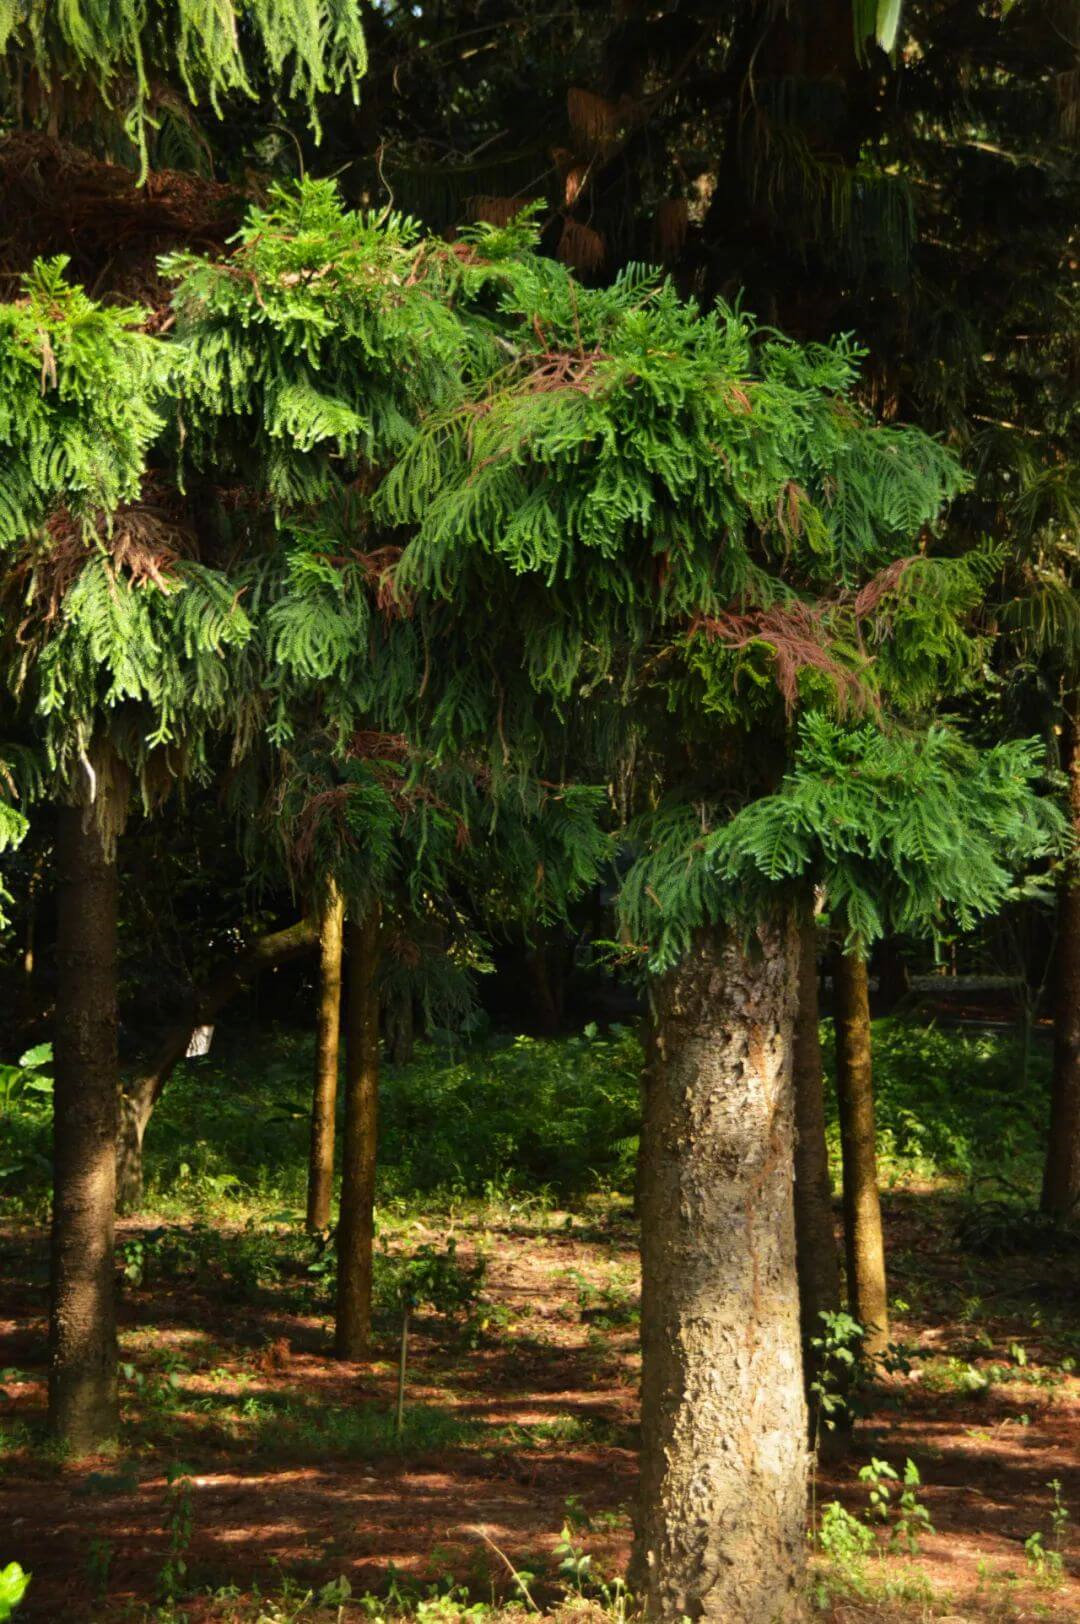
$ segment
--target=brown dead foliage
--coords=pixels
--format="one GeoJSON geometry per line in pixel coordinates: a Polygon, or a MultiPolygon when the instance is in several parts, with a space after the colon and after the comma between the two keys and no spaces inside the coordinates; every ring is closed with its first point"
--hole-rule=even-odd
{"type": "Polygon", "coordinates": [[[607,251],[606,240],[602,234],[576,220],[566,219],[556,252],[559,260],[581,273],[587,275],[596,271],[603,265],[607,251]]]}
{"type": "Polygon", "coordinates": [[[685,198],[670,198],[660,201],[654,219],[654,239],[658,256],[663,264],[671,264],[677,259],[685,243],[689,228],[689,207],[685,198]]]}
{"type": "Polygon", "coordinates": [[[21,616],[16,637],[25,644],[46,630],[60,614],[66,597],[92,558],[104,558],[113,574],[133,586],[167,592],[176,588],[175,569],[182,559],[196,556],[197,546],[194,532],[175,508],[175,495],[148,482],[141,501],[123,506],[108,526],[103,518],[90,530],[65,507],[56,510],[46,523],[46,541],[28,544],[12,562],[5,581],[4,595],[13,612],[21,616]]]}
{"type": "Polygon", "coordinates": [[[505,226],[531,204],[537,201],[534,197],[483,195],[476,195],[466,200],[470,216],[473,220],[487,223],[500,228],[505,226]]]}
{"type": "Polygon", "coordinates": [[[801,671],[813,668],[833,680],[842,703],[856,703],[865,697],[859,674],[838,660],[832,648],[823,606],[806,604],[796,600],[788,604],[744,611],[731,609],[697,617],[690,627],[690,636],[701,634],[734,650],[742,650],[755,643],[764,643],[772,649],[775,662],[777,686],[789,712],[793,710],[798,696],[798,678],[801,671]]]}
{"type": "Polygon", "coordinates": [[[42,133],[16,130],[0,139],[0,276],[15,278],[26,271],[36,257],[65,253],[71,256],[72,273],[98,296],[107,292],[148,302],[162,319],[167,298],[156,267],[158,255],[178,247],[220,250],[238,222],[245,200],[232,188],[202,177],[168,169],[153,171],[141,187],[133,170],[95,158],[85,151],[42,133]]]}

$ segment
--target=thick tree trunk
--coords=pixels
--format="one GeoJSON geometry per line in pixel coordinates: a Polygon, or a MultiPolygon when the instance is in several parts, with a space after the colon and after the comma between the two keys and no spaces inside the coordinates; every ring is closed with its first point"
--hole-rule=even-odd
{"type": "Polygon", "coordinates": [[[806,907],[800,924],[798,1002],[794,1041],[795,1149],[795,1211],[797,1256],[804,1355],[808,1386],[819,1374],[812,1341],[823,1334],[822,1314],[834,1314],[842,1308],[841,1281],[834,1225],[831,1182],[826,1139],[821,1047],[820,1043],[817,956],[817,930],[812,910],[806,907]]]}
{"type": "Polygon", "coordinates": [[[380,910],[376,904],[361,923],[347,926],[346,1095],[340,1212],[337,1236],[337,1285],[335,1351],[340,1358],[355,1360],[365,1358],[370,1340],[376,1158],[379,1040],[378,970],[380,938],[380,910]]]}
{"type": "Polygon", "coordinates": [[[150,1118],[176,1065],[185,1057],[196,1027],[213,1023],[228,1004],[260,971],[284,963],[311,950],[319,939],[315,922],[305,918],[286,928],[253,940],[238,956],[222,964],[204,987],[196,991],[186,1014],[167,1030],[147,1068],[125,1083],[120,1102],[120,1133],[117,1146],[117,1192],[120,1211],[127,1213],[138,1211],[143,1195],[143,1140],[150,1118]]]}
{"type": "Polygon", "coordinates": [[[344,904],[336,885],[331,881],[321,910],[319,936],[320,958],[307,1209],[307,1225],[310,1230],[323,1230],[329,1225],[333,1185],[336,1102],[338,1084],[344,904]]]}
{"type": "Polygon", "coordinates": [[[79,1456],[114,1439],[118,1426],[114,1227],[118,1081],[116,964],[117,866],[90,811],[74,805],[59,809],[57,829],[57,988],[54,1046],[54,1180],[51,1251],[49,1422],[53,1434],[79,1456]]]}
{"type": "MultiPolygon", "coordinates": [[[[1080,1212],[1080,869],[1074,856],[1061,887],[1058,908],[1054,1021],[1054,1053],[1050,1129],[1042,1192],[1043,1210],[1063,1216],[1080,1212]]],[[[1063,766],[1067,774],[1069,814],[1074,832],[1080,839],[1080,696],[1074,696],[1063,734],[1063,766]]]]}
{"type": "Polygon", "coordinates": [[[771,1624],[801,1617],[807,1482],[806,1413],[802,1381],[792,1184],[793,1124],[791,1045],[796,996],[796,936],[789,924],[761,927],[759,950],[748,956],[737,937],[719,930],[703,932],[683,962],[657,985],[654,997],[655,1051],[646,1085],[640,1201],[642,1230],[642,1461],[633,1580],[654,1620],[708,1619],[729,1624],[771,1624]]]}
{"type": "Polygon", "coordinates": [[[837,952],[834,967],[837,1087],[840,1118],[848,1300],[850,1311],[864,1329],[863,1351],[872,1357],[883,1353],[889,1342],[888,1308],[882,1221],[877,1177],[872,1068],[872,1044],[866,961],[859,953],[837,952]]]}

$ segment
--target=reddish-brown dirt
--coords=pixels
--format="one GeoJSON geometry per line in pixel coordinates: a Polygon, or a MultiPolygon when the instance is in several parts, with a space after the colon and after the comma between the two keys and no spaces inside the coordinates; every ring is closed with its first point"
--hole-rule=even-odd
{"type": "MultiPolygon", "coordinates": [[[[74,1464],[51,1459],[39,1436],[44,1404],[44,1235],[24,1228],[6,1231],[0,1347],[6,1452],[0,1479],[0,1563],[15,1558],[34,1574],[19,1620],[78,1624],[147,1617],[160,1596],[179,1492],[191,1506],[181,1616],[200,1623],[234,1617],[256,1583],[265,1595],[347,1576],[353,1595],[455,1579],[480,1599],[514,1595],[510,1566],[536,1576],[529,1587],[542,1607],[559,1594],[552,1551],[567,1516],[600,1572],[619,1571],[626,1559],[634,1481],[637,1371],[633,1234],[626,1214],[598,1214],[595,1223],[554,1213],[457,1225],[461,1257],[486,1247],[492,1323],[472,1347],[434,1316],[418,1316],[410,1343],[409,1428],[399,1450],[388,1427],[396,1390],[397,1327],[387,1323],[369,1365],[334,1363],[325,1315],[300,1311],[285,1289],[230,1303],[223,1291],[162,1282],[124,1291],[125,1434],[118,1456],[74,1464]],[[182,1463],[191,1487],[170,1491],[165,1470],[182,1463]]],[[[872,1457],[917,1463],[934,1528],[918,1555],[871,1561],[868,1595],[834,1595],[825,1612],[832,1619],[1062,1620],[1080,1618],[1080,1383],[1060,1350],[1076,1333],[1075,1301],[1061,1300],[1062,1259],[981,1261],[960,1257],[949,1237],[949,1212],[935,1196],[886,1196],[894,1293],[906,1303],[893,1334],[911,1347],[911,1365],[868,1393],[850,1458],[820,1473],[817,1504],[836,1498],[858,1515],[868,1501],[857,1471],[872,1457]],[[1051,1547],[1053,1479],[1071,1515],[1062,1577],[1038,1572],[1024,1544],[1038,1529],[1051,1547]]],[[[442,1238],[436,1226],[411,1229],[407,1244],[442,1238]]]]}

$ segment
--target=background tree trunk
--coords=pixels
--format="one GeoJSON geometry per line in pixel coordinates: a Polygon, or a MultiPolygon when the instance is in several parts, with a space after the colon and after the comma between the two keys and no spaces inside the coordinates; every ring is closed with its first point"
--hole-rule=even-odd
{"type": "Polygon", "coordinates": [[[892,1013],[911,992],[910,975],[901,951],[899,942],[895,936],[884,936],[876,944],[873,961],[878,983],[878,995],[877,1006],[880,1013],[892,1013]]]}
{"type": "Polygon", "coordinates": [[[355,1360],[365,1358],[370,1341],[379,1051],[379,1008],[377,983],[380,933],[380,908],[374,905],[362,923],[347,925],[346,1095],[340,1212],[337,1236],[337,1285],[335,1351],[340,1358],[355,1360]]]}
{"type": "Polygon", "coordinates": [[[412,992],[406,989],[397,993],[384,1007],[387,1056],[394,1065],[401,1066],[411,1063],[415,1056],[416,1030],[414,1003],[412,992]]]}
{"type": "Polygon", "coordinates": [[[213,1023],[230,1002],[261,970],[282,964],[311,950],[319,939],[315,922],[305,918],[286,928],[255,939],[238,956],[223,963],[204,987],[195,991],[187,1013],[168,1029],[148,1066],[125,1083],[120,1102],[120,1131],[117,1147],[117,1193],[120,1212],[137,1212],[143,1197],[143,1141],[151,1116],[176,1065],[184,1059],[196,1027],[213,1023]]]}
{"type": "Polygon", "coordinates": [[[115,1437],[118,1425],[114,1228],[118,1084],[116,958],[118,884],[115,855],[107,850],[99,827],[88,808],[61,807],[57,823],[57,987],[54,1046],[54,1182],[51,1252],[49,1420],[52,1432],[77,1455],[91,1452],[115,1437]]]}
{"type": "Polygon", "coordinates": [[[848,1300],[851,1313],[864,1328],[863,1351],[872,1357],[883,1352],[890,1341],[883,1234],[877,1175],[872,1070],[872,1045],[866,961],[859,953],[837,952],[834,967],[837,1087],[840,1117],[848,1300]]]}
{"type": "Polygon", "coordinates": [[[565,998],[565,982],[564,965],[557,940],[551,931],[540,929],[535,940],[526,947],[525,958],[532,986],[537,1029],[545,1036],[556,1036],[560,1031],[563,1019],[565,998]]]}
{"type": "MultiPolygon", "coordinates": [[[[1077,858],[1072,859],[1061,887],[1058,908],[1054,1021],[1054,1052],[1050,1128],[1042,1192],[1043,1210],[1064,1216],[1080,1211],[1080,875],[1077,858]]],[[[1062,764],[1068,780],[1068,809],[1073,831],[1080,839],[1080,695],[1074,695],[1068,708],[1062,741],[1062,764]]]]}
{"type": "Polygon", "coordinates": [[[323,1230],[329,1225],[333,1184],[336,1100],[338,1083],[344,905],[336,885],[331,881],[321,910],[319,934],[320,946],[319,976],[307,1210],[307,1225],[310,1230],[323,1230]]]}
{"type": "Polygon", "coordinates": [[[820,1374],[811,1340],[823,1334],[822,1313],[838,1313],[842,1304],[840,1268],[835,1235],[831,1182],[826,1137],[821,1046],[820,1042],[816,923],[811,906],[805,908],[800,922],[798,1000],[794,1039],[795,1153],[795,1204],[796,1244],[805,1371],[808,1385],[820,1374]]]}
{"type": "Polygon", "coordinates": [[[748,957],[736,937],[718,929],[702,932],[686,959],[657,985],[654,1000],[655,1050],[646,1085],[641,1185],[643,1291],[642,1468],[633,1579],[653,1619],[705,1618],[729,1624],[760,1624],[799,1617],[805,1542],[806,1490],[806,1413],[802,1380],[792,1184],[793,1122],[791,1043],[796,997],[796,935],[788,923],[760,928],[760,952],[748,957]]]}

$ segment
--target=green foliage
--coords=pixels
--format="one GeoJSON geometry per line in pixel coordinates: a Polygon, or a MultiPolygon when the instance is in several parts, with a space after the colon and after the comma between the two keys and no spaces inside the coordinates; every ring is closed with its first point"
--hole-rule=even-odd
{"type": "MultiPolygon", "coordinates": [[[[171,757],[169,773],[206,771],[206,730],[236,723],[236,708],[224,654],[245,644],[252,626],[235,592],[221,575],[196,560],[191,534],[148,485],[150,455],[164,424],[163,409],[175,384],[174,351],[137,328],[145,313],[135,307],[100,304],[66,281],[62,258],[38,264],[24,280],[24,297],[0,307],[0,547],[5,556],[3,657],[10,696],[33,726],[40,751],[24,783],[34,795],[44,790],[43,769],[64,782],[75,770],[119,788],[118,759],[135,772],[146,803],[160,796],[161,746],[184,742],[184,755],[171,757]]],[[[18,814],[6,806],[0,822],[9,839],[19,830],[18,814]]]]}
{"type": "MultiPolygon", "coordinates": [[[[35,605],[33,654],[20,656],[16,687],[34,682],[50,764],[69,774],[101,719],[109,718],[110,745],[139,775],[149,803],[151,752],[183,744],[182,771],[206,773],[216,733],[231,733],[246,808],[261,794],[277,849],[301,888],[334,871],[355,906],[403,886],[411,908],[468,870],[475,833],[480,890],[544,921],[593,882],[606,855],[604,793],[588,786],[623,774],[632,756],[666,788],[671,779],[673,734],[688,733],[714,764],[716,731],[765,726],[774,750],[784,751],[787,713],[801,704],[837,710],[874,687],[863,634],[874,633],[880,669],[900,682],[911,645],[912,682],[926,684],[926,668],[963,667],[959,607],[970,599],[970,574],[915,565],[898,571],[911,536],[933,522],[964,481],[950,452],[917,430],[874,423],[854,396],[861,352],[847,336],[828,345],[798,345],[762,328],[736,307],[703,311],[673,284],[632,267],[605,290],[576,284],[568,270],[538,254],[528,217],[448,246],[385,210],[380,216],[345,209],[332,182],[305,180],[252,210],[232,249],[221,262],[177,253],[164,263],[174,282],[175,337],[167,345],[129,333],[151,373],[124,400],[168,389],[181,402],[175,451],[228,512],[228,569],[198,564],[183,543],[148,556],[140,526],[113,512],[134,497],[156,415],[125,440],[85,519],[95,534],[80,565],[35,605]]],[[[662,942],[656,962],[684,943],[716,887],[707,867],[683,897],[650,874],[629,883],[636,904],[663,897],[662,942]]],[[[693,769],[709,779],[707,799],[754,794],[757,763],[693,769]]],[[[839,897],[853,933],[871,934],[878,871],[839,897]]],[[[729,898],[740,867],[773,884],[793,872],[751,845],[731,849],[729,898]]],[[[963,918],[1000,889],[1000,867],[951,899],[963,918]]],[[[905,858],[909,827],[869,854],[887,872],[905,858]]],[[[103,314],[51,273],[60,297],[92,326],[103,314]]]]}
{"type": "MultiPolygon", "coordinates": [[[[1024,1042],[1014,1034],[956,1031],[896,1018],[875,1021],[873,1032],[875,1105],[879,1163],[885,1180],[906,1176],[970,1180],[999,1178],[1005,1167],[1021,1201],[1029,1199],[1041,1176],[1051,1057],[1042,1045],[1035,1047],[1025,1071],[1024,1042]]],[[[826,1099],[831,1155],[839,1166],[839,1142],[834,1089],[828,1089],[826,1099]]],[[[833,1030],[830,1022],[822,1026],[826,1075],[833,1074],[833,1030]]]]}
{"type": "Polygon", "coordinates": [[[418,528],[401,567],[404,583],[451,591],[471,553],[487,554],[515,575],[537,575],[552,592],[551,609],[590,629],[572,667],[543,658],[541,642],[525,645],[531,673],[566,694],[582,660],[608,661],[618,620],[652,626],[678,617],[711,615],[750,593],[762,609],[785,600],[791,583],[848,580],[891,555],[895,541],[934,517],[962,480],[949,454],[916,431],[874,426],[849,399],[861,352],[848,340],[803,348],[763,331],[744,313],[721,305],[707,314],[679,297],[671,284],[629,270],[606,290],[583,289],[558,267],[524,254],[464,269],[462,295],[475,300],[497,295],[511,361],[476,387],[471,402],[433,416],[379,491],[379,511],[418,528]]]}
{"type": "Polygon", "coordinates": [[[172,357],[166,345],[138,330],[146,314],[138,307],[100,304],[65,279],[66,257],[38,262],[22,281],[22,297],[0,308],[0,549],[29,541],[56,507],[65,506],[76,516],[85,534],[93,534],[101,513],[111,514],[121,502],[134,500],[140,491],[148,449],[163,427],[161,411],[171,380],[172,357]]]}
{"type": "MultiPolygon", "coordinates": [[[[270,733],[279,744],[293,737],[297,700],[315,680],[330,746],[361,722],[414,729],[437,760],[486,760],[504,774],[559,750],[579,698],[608,687],[571,758],[574,778],[595,750],[595,776],[622,769],[633,723],[618,711],[636,692],[649,704],[663,664],[662,708],[705,734],[717,723],[740,730],[760,712],[775,738],[782,711],[806,695],[839,706],[873,682],[859,638],[873,603],[891,597],[872,629],[897,682],[910,644],[913,682],[926,682],[925,668],[965,667],[958,608],[970,606],[972,571],[918,564],[888,576],[865,601],[855,590],[902,551],[964,483],[951,454],[917,430],[875,424],[853,397],[862,352],[845,336],[828,345],[791,344],[727,305],[706,313],[654,274],[632,266],[604,290],[581,287],[563,266],[539,256],[529,213],[505,227],[478,226],[450,249],[397,215],[348,212],[331,183],[305,181],[251,214],[227,260],[172,256],[190,455],[264,493],[275,523],[277,547],[252,593],[265,607],[264,669],[278,696],[270,733]],[[920,622],[917,583],[932,605],[920,622]]],[[[596,871],[597,842],[576,837],[561,848],[582,853],[578,886],[596,871]]],[[[544,830],[573,805],[567,788],[545,805],[544,830]]],[[[385,844],[375,802],[364,817],[374,852],[385,844]]],[[[528,843],[510,839],[499,855],[527,861],[528,843]]],[[[672,725],[664,719],[648,747],[665,749],[672,725]]]]}
{"type": "Polygon", "coordinates": [[[885,52],[892,52],[896,43],[903,7],[903,0],[853,0],[853,13],[856,47],[861,50],[867,41],[873,39],[885,52]]]}
{"type": "MultiPolygon", "coordinates": [[[[425,281],[423,266],[430,255],[417,224],[396,214],[346,211],[334,182],[305,180],[294,188],[273,187],[268,207],[252,210],[228,258],[218,262],[183,252],[165,258],[162,269],[178,283],[173,301],[184,358],[185,417],[194,438],[191,454],[211,457],[220,471],[228,453],[216,436],[233,427],[232,453],[256,490],[266,490],[280,512],[325,500],[339,489],[343,461],[354,469],[387,463],[408,445],[418,414],[454,392],[467,338],[450,308],[425,281]]],[[[319,569],[312,537],[301,531],[291,540],[290,557],[298,571],[319,569]]],[[[337,569],[322,572],[326,585],[336,585],[337,569]]]]}
{"type": "Polygon", "coordinates": [[[387,1069],[380,1099],[381,1121],[380,1169],[386,1192],[433,1191],[476,1197],[491,1189],[508,1193],[548,1188],[564,1196],[600,1185],[626,1189],[632,1182],[636,1151],[640,1051],[634,1035],[614,1030],[610,1037],[574,1038],[555,1044],[519,1037],[506,1046],[475,1049],[456,1057],[437,1051],[422,1051],[412,1066],[387,1069]]]}
{"type": "Polygon", "coordinates": [[[51,1098],[53,1084],[50,1076],[44,1074],[43,1068],[52,1064],[52,1043],[42,1043],[25,1052],[15,1065],[0,1064],[0,1116],[10,1115],[23,1094],[29,1092],[51,1098]]]}
{"type": "Polygon", "coordinates": [[[929,1513],[918,1497],[921,1479],[917,1466],[910,1458],[906,1460],[902,1478],[887,1461],[872,1457],[869,1463],[860,1468],[858,1479],[869,1487],[867,1516],[871,1523],[876,1522],[888,1527],[890,1548],[901,1549],[911,1556],[918,1553],[920,1536],[934,1531],[929,1513]]]}
{"type": "Polygon", "coordinates": [[[30,1581],[30,1576],[14,1561],[0,1569],[0,1621],[5,1621],[10,1618],[24,1597],[30,1581]]]}
{"type": "Polygon", "coordinates": [[[900,933],[930,933],[951,913],[965,930],[1002,907],[1016,873],[1034,861],[1059,853],[1066,845],[1066,824],[1054,802],[1036,793],[1046,765],[1039,741],[1005,741],[981,750],[939,724],[918,734],[884,733],[875,728],[843,729],[817,715],[803,722],[795,765],[778,792],[741,811],[716,840],[716,862],[736,883],[760,875],[771,881],[802,876],[824,885],[829,907],[845,924],[850,941],[866,946],[888,929],[900,933]]]}
{"type": "MultiPolygon", "coordinates": [[[[421,1044],[413,1063],[384,1066],[380,1086],[379,1202],[387,1211],[409,1206],[419,1192],[446,1200],[527,1197],[547,1191],[565,1198],[597,1188],[631,1190],[636,1162],[641,1052],[635,1034],[614,1028],[610,1034],[546,1041],[524,1038],[465,1047],[421,1044]]],[[[890,1181],[911,1176],[971,1183],[980,1191],[1006,1167],[1014,1191],[990,1212],[982,1201],[965,1207],[964,1223],[996,1223],[983,1242],[973,1230],[969,1243],[987,1252],[1048,1243],[1048,1230],[1029,1210],[1041,1173],[1051,1056],[1036,1044],[1025,1072],[1023,1043],[1011,1034],[958,1032],[893,1018],[874,1023],[875,1097],[882,1176],[890,1181]]],[[[259,1043],[240,1033],[232,1049],[223,1031],[212,1059],[180,1067],[155,1113],[146,1143],[149,1207],[170,1216],[239,1217],[304,1210],[312,1040],[275,1032],[259,1043]]],[[[32,1091],[20,1093],[5,1122],[5,1195],[33,1210],[46,1199],[51,1133],[50,1096],[32,1091]]],[[[207,1270],[220,1269],[229,1289],[240,1296],[278,1278],[288,1256],[274,1236],[255,1227],[208,1254],[207,1270]]],[[[838,1169],[839,1148],[834,1089],[825,1093],[831,1158],[838,1169]]],[[[826,1074],[832,1070],[832,1027],[822,1024],[826,1074]]],[[[306,1252],[294,1259],[300,1276],[314,1259],[306,1252]]],[[[1075,1244],[1063,1230],[1054,1244],[1075,1244]]]]}
{"type": "Polygon", "coordinates": [[[843,1311],[832,1313],[821,1311],[817,1334],[809,1336],[809,1344],[813,1352],[815,1375],[809,1386],[809,1396],[812,1414],[812,1433],[815,1449],[820,1449],[824,1431],[834,1431],[844,1412],[850,1408],[850,1396],[855,1377],[863,1329],[851,1315],[843,1311]]]}
{"type": "Polygon", "coordinates": [[[1047,769],[1039,741],[1004,741],[981,750],[941,723],[917,732],[840,724],[812,711],[801,720],[795,762],[775,793],[761,797],[715,825],[702,805],[669,808],[642,828],[641,849],[621,894],[624,920],[635,941],[646,943],[652,965],[665,968],[685,949],[693,930],[715,916],[746,909],[749,898],[766,907],[776,886],[798,882],[821,886],[830,912],[862,951],[885,933],[935,934],[954,919],[965,929],[999,911],[1023,869],[1067,849],[1067,825],[1053,800],[1039,792],[1047,769]]]}
{"type": "Polygon", "coordinates": [[[358,0],[169,0],[168,4],[148,6],[141,0],[5,0],[0,7],[0,107],[15,93],[21,57],[28,57],[56,97],[64,80],[85,79],[98,89],[106,107],[119,100],[128,135],[137,148],[144,177],[148,160],[148,128],[157,124],[170,99],[159,84],[162,77],[174,77],[193,105],[207,103],[220,116],[222,98],[231,94],[254,96],[259,82],[267,77],[274,93],[305,106],[317,131],[316,101],[324,93],[348,91],[355,102],[367,61],[358,0]]]}
{"type": "Polygon", "coordinates": [[[187,1555],[194,1533],[193,1485],[190,1468],[181,1463],[171,1463],[166,1470],[166,1504],[164,1521],[168,1544],[167,1556],[161,1568],[158,1583],[163,1600],[168,1604],[176,1600],[189,1588],[187,1555]]]}
{"type": "Polygon", "coordinates": [[[1037,1581],[1051,1588],[1059,1586],[1065,1577],[1065,1559],[1063,1553],[1070,1515],[1062,1496],[1062,1483],[1056,1478],[1047,1485],[1052,1491],[1053,1499],[1050,1515],[1050,1528],[1048,1536],[1038,1529],[1024,1541],[1025,1558],[1037,1581]]]}
{"type": "Polygon", "coordinates": [[[486,1260],[480,1256],[467,1266],[458,1260],[456,1242],[452,1237],[442,1251],[426,1243],[410,1254],[396,1256],[385,1250],[382,1259],[380,1293],[384,1306],[412,1310],[427,1307],[447,1315],[468,1314],[473,1310],[486,1274],[486,1260]]]}

